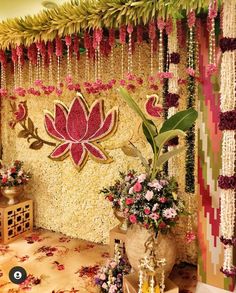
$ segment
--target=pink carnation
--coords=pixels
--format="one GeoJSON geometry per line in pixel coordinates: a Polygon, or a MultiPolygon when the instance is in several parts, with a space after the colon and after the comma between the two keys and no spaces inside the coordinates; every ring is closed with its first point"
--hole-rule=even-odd
{"type": "Polygon", "coordinates": [[[134,224],[135,222],[136,224],[137,220],[136,216],[132,214],[132,215],[129,216],[129,218],[130,222],[134,224]]]}
{"type": "Polygon", "coordinates": [[[125,203],[128,205],[132,205],[134,202],[133,198],[126,198],[125,203]]]}
{"type": "Polygon", "coordinates": [[[133,187],[134,192],[140,192],[142,190],[142,186],[140,182],[136,182],[134,186],[133,187]]]}
{"type": "Polygon", "coordinates": [[[148,215],[150,214],[150,209],[149,208],[145,208],[144,211],[145,214],[148,215]]]}

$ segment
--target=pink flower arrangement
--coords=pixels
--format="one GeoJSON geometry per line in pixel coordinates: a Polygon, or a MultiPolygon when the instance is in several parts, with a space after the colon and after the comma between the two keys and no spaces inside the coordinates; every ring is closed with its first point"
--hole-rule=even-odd
{"type": "Polygon", "coordinates": [[[2,187],[4,187],[9,186],[7,187],[22,185],[26,185],[31,177],[31,173],[23,170],[23,162],[17,160],[9,166],[5,166],[1,164],[3,163],[0,164],[0,186],[2,187]]]}
{"type": "Polygon", "coordinates": [[[180,214],[182,214],[184,210],[184,206],[181,200],[176,198],[177,184],[173,178],[167,178],[163,173],[158,173],[157,178],[153,180],[146,174],[138,174],[133,171],[129,171],[128,174],[120,173],[121,179],[116,181],[115,185],[109,187],[102,190],[108,200],[109,200],[111,192],[113,196],[112,199],[113,207],[117,208],[122,211],[127,220],[130,225],[135,224],[140,224],[146,228],[151,229],[158,233],[159,231],[164,233],[169,231],[171,227],[175,225],[178,219],[180,214]],[[114,201],[119,204],[114,205],[114,201]]]}

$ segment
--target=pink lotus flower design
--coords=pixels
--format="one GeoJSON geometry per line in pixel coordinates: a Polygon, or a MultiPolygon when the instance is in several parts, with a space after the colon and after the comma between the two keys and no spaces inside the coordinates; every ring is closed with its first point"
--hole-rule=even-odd
{"type": "Polygon", "coordinates": [[[51,113],[46,112],[44,121],[46,130],[49,135],[55,139],[59,140],[61,142],[52,152],[49,157],[54,160],[63,160],[70,154],[74,164],[80,171],[87,161],[88,156],[94,160],[103,163],[108,163],[112,160],[104,150],[99,143],[112,135],[116,131],[117,125],[117,117],[118,113],[116,109],[110,110],[104,119],[104,103],[102,99],[95,101],[91,107],[90,111],[82,95],[78,94],[74,99],[68,109],[62,102],[58,101],[55,105],[55,118],[51,113]]]}

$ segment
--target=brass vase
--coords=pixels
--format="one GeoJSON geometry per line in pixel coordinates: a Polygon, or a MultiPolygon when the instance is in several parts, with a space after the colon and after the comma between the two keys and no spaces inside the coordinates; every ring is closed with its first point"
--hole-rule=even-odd
{"type": "MultiPolygon", "coordinates": [[[[129,227],[127,231],[125,244],[126,252],[129,261],[134,271],[138,272],[139,270],[140,259],[146,256],[146,245],[151,236],[153,238],[153,232],[145,228],[138,224],[134,224],[129,227]]],[[[174,237],[170,233],[166,235],[159,233],[155,241],[153,248],[156,255],[158,259],[165,258],[166,262],[164,269],[166,278],[168,277],[175,263],[177,251],[176,250],[176,245],[174,237]]]]}
{"type": "Polygon", "coordinates": [[[120,221],[119,229],[121,229],[123,231],[127,231],[128,227],[127,219],[124,216],[123,212],[117,209],[114,209],[114,214],[116,218],[120,221]]]}
{"type": "Polygon", "coordinates": [[[23,193],[24,187],[23,185],[17,185],[19,186],[15,186],[7,187],[9,186],[3,187],[1,189],[2,195],[8,198],[8,205],[12,205],[18,203],[19,201],[19,196],[23,193]]]}

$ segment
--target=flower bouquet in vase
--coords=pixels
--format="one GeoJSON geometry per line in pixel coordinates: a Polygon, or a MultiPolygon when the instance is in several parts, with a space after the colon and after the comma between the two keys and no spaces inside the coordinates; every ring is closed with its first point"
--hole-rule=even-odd
{"type": "Polygon", "coordinates": [[[171,140],[177,137],[185,137],[185,131],[189,129],[194,123],[198,116],[197,112],[193,109],[184,110],[177,113],[168,119],[161,125],[157,125],[151,120],[147,119],[145,115],[134,100],[124,88],[120,88],[119,91],[121,95],[128,104],[142,120],[142,129],[147,141],[151,146],[153,154],[152,159],[146,160],[138,149],[132,143],[122,149],[126,155],[140,158],[142,163],[146,170],[144,174],[128,173],[124,178],[126,185],[122,199],[122,210],[128,221],[129,226],[126,239],[126,252],[130,263],[133,269],[137,271],[139,267],[139,260],[145,255],[146,247],[146,243],[153,241],[153,246],[157,257],[166,259],[165,275],[167,277],[175,263],[176,253],[176,248],[174,238],[171,234],[171,227],[175,226],[181,214],[185,213],[184,208],[184,204],[178,196],[178,185],[174,178],[169,178],[162,170],[162,165],[172,157],[183,151],[185,147],[178,147],[170,151],[163,152],[163,148],[171,140]]]}
{"type": "Polygon", "coordinates": [[[111,202],[115,216],[120,222],[119,228],[124,231],[126,231],[128,227],[128,220],[124,213],[124,208],[126,199],[126,195],[128,191],[130,185],[135,173],[134,170],[130,170],[127,175],[124,173],[120,172],[120,179],[116,180],[114,185],[108,186],[110,187],[103,188],[100,192],[104,194],[106,199],[111,202]]]}
{"type": "Polygon", "coordinates": [[[7,167],[1,164],[0,169],[0,181],[1,191],[3,195],[7,198],[8,198],[8,205],[12,205],[17,203],[19,201],[18,198],[22,195],[24,188],[24,187],[28,182],[31,177],[31,176],[30,172],[27,172],[23,170],[23,162],[18,160],[15,160],[13,164],[7,167]]]}

